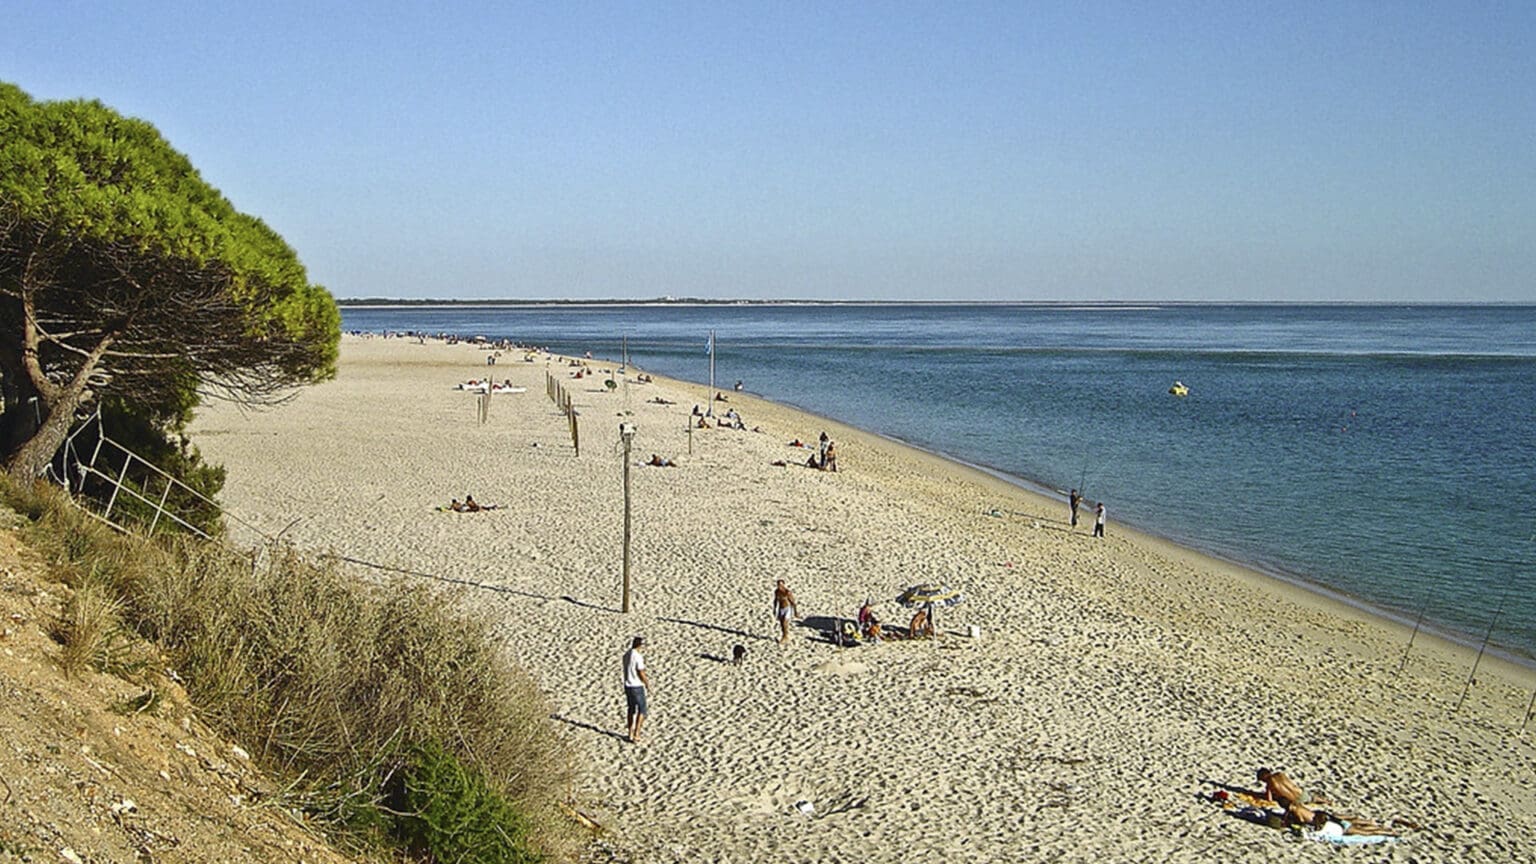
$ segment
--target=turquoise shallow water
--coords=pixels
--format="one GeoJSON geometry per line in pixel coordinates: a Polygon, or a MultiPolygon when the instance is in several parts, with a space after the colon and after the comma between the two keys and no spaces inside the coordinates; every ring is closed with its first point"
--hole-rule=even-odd
{"type": "Polygon", "coordinates": [[[1536,657],[1536,435],[1536,306],[1169,305],[1165,306],[880,305],[345,308],[342,325],[349,330],[416,330],[505,337],[566,352],[618,357],[625,337],[636,365],[675,378],[708,382],[707,332],[717,333],[716,376],[723,390],[740,378],[754,392],[1054,489],[1081,485],[1091,499],[1105,499],[1113,518],[1224,557],[1330,588],[1391,612],[1480,640],[1492,621],[1494,642],[1517,654],[1536,657]],[[1166,393],[1175,378],[1191,387],[1182,400],[1166,393]]]}

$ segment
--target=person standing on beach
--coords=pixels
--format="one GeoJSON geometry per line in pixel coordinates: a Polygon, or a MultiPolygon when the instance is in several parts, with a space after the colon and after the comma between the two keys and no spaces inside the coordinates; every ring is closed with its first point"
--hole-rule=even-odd
{"type": "Polygon", "coordinates": [[[780,644],[787,642],[791,617],[798,617],[797,605],[793,594],[786,586],[784,580],[780,579],[776,582],[773,600],[773,612],[781,630],[780,644]]]}
{"type": "Polygon", "coordinates": [[[1070,515],[1070,525],[1075,528],[1078,524],[1079,509],[1082,499],[1081,494],[1075,488],[1070,491],[1069,497],[1070,515]]]}
{"type": "Polygon", "coordinates": [[[818,464],[823,466],[825,465],[827,452],[830,442],[829,435],[824,431],[820,433],[818,456],[818,464]]]}
{"type": "Polygon", "coordinates": [[[640,650],[644,643],[644,638],[638,635],[633,638],[631,648],[623,654],[623,681],[626,699],[627,713],[627,724],[626,728],[627,740],[633,743],[638,743],[640,732],[648,712],[647,695],[649,682],[643,657],[640,650]]]}
{"type": "Polygon", "coordinates": [[[1105,529],[1106,511],[1104,503],[1100,502],[1096,508],[1096,519],[1094,527],[1093,536],[1101,538],[1105,536],[1105,529]]]}

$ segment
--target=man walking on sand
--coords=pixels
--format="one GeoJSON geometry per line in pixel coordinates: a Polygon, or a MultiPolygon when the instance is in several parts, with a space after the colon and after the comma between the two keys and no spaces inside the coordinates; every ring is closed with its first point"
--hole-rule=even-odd
{"type": "Polygon", "coordinates": [[[1093,534],[1094,537],[1105,537],[1105,528],[1106,510],[1104,505],[1101,501],[1096,508],[1096,519],[1093,534]]]}
{"type": "Polygon", "coordinates": [[[776,582],[773,600],[773,611],[781,630],[780,644],[787,642],[791,617],[798,617],[797,605],[793,594],[786,586],[784,580],[780,579],[776,582]]]}
{"type": "Polygon", "coordinates": [[[627,713],[627,740],[633,743],[638,743],[641,730],[648,711],[647,700],[647,693],[649,682],[643,657],[639,649],[644,645],[644,638],[638,635],[633,638],[631,648],[623,654],[623,681],[626,699],[627,713]]]}
{"type": "Polygon", "coordinates": [[[1075,528],[1078,524],[1079,507],[1083,496],[1075,488],[1070,491],[1069,497],[1070,515],[1070,525],[1075,528]]]}

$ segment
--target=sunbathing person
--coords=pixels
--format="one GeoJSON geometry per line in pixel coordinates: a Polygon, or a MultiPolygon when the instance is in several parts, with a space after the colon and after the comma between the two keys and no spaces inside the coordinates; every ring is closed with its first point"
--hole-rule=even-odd
{"type": "Polygon", "coordinates": [[[464,512],[464,505],[459,502],[457,498],[452,499],[448,509],[455,512],[464,512]]]}
{"type": "Polygon", "coordinates": [[[1314,831],[1326,837],[1359,836],[1400,836],[1401,832],[1367,819],[1359,818],[1347,819],[1332,813],[1311,809],[1301,804],[1294,803],[1287,807],[1283,822],[1286,827],[1297,825],[1310,828],[1314,831]]]}
{"type": "Polygon", "coordinates": [[[661,457],[657,454],[653,453],[650,458],[645,464],[650,466],[659,467],[677,467],[676,463],[669,459],[661,457]]]}
{"type": "Polygon", "coordinates": [[[466,494],[466,498],[462,509],[466,512],[479,512],[483,508],[474,500],[472,495],[466,494]]]}

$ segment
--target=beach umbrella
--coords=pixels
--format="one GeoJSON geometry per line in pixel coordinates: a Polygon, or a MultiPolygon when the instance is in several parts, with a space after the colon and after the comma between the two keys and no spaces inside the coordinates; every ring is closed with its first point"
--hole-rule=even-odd
{"type": "Polygon", "coordinates": [[[964,593],[942,583],[921,583],[907,588],[896,597],[897,602],[909,608],[931,604],[935,606],[953,606],[964,601],[964,593]]]}

